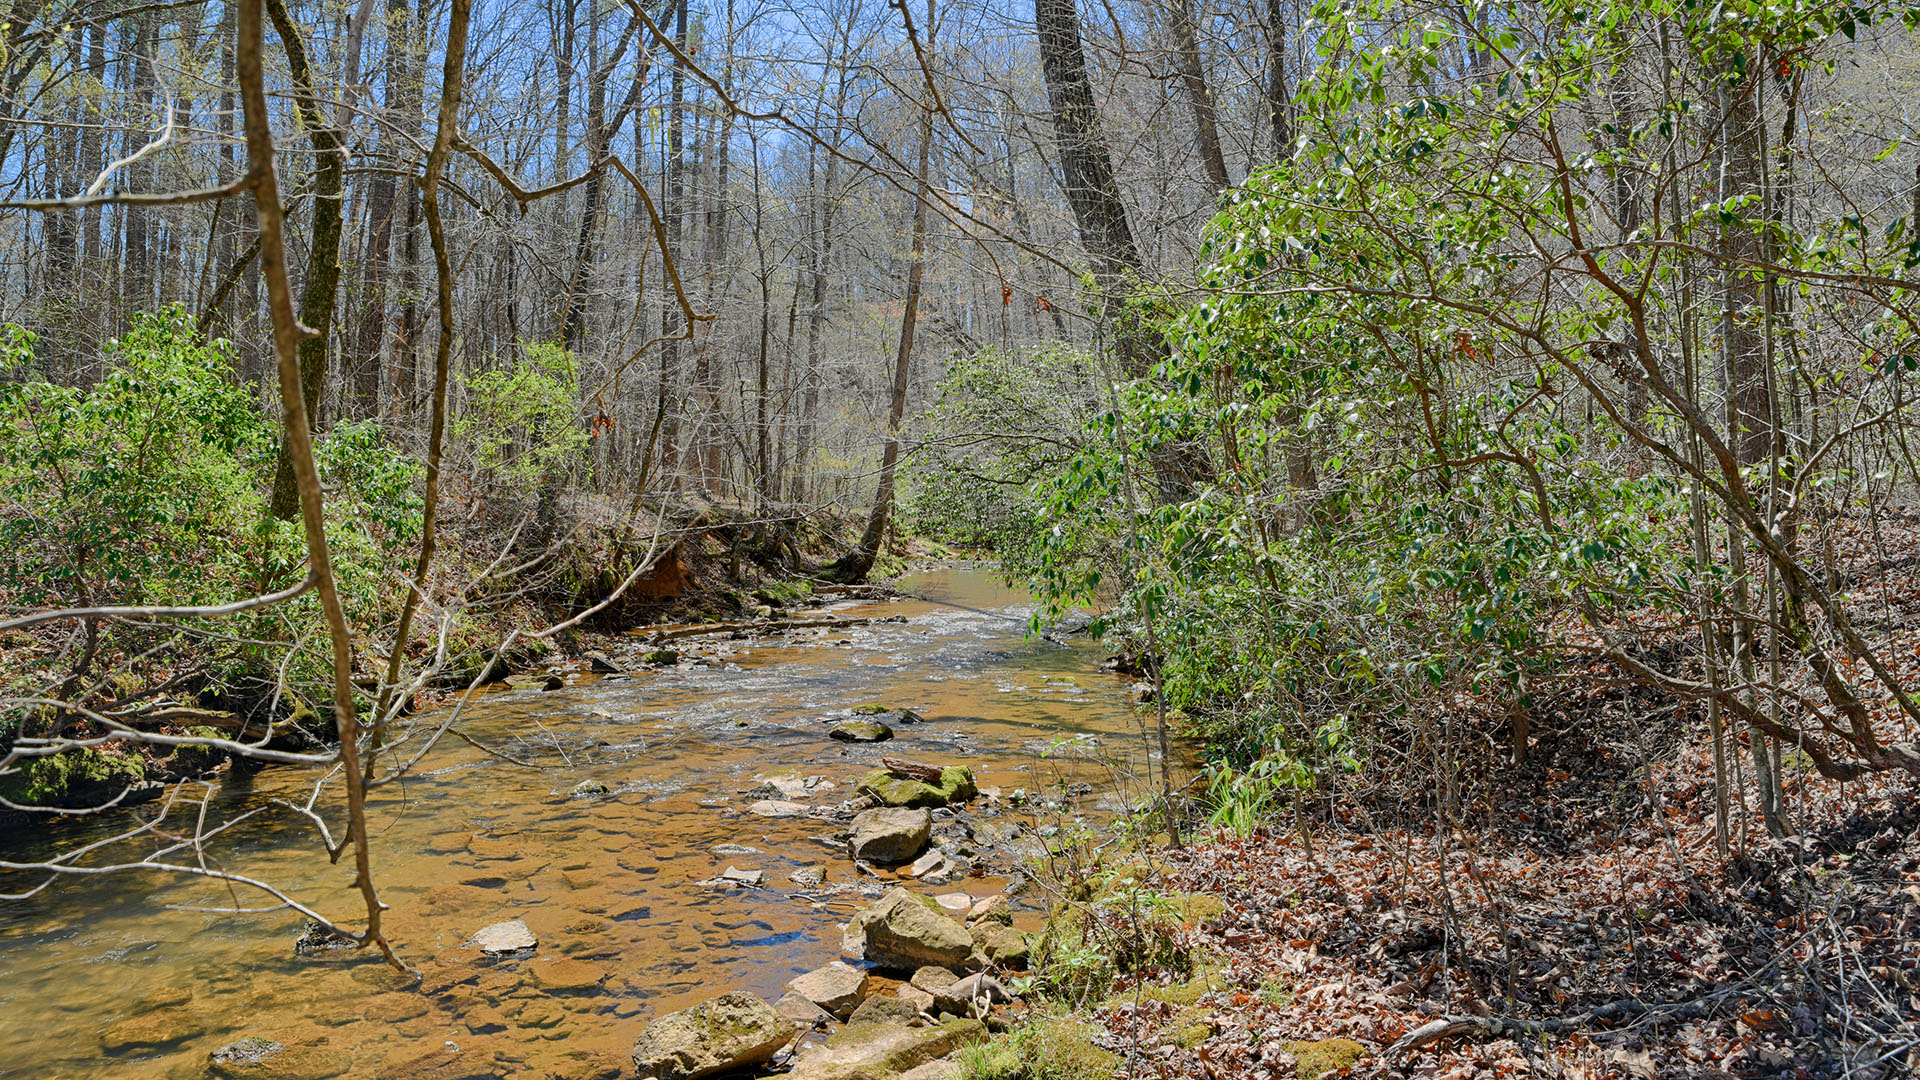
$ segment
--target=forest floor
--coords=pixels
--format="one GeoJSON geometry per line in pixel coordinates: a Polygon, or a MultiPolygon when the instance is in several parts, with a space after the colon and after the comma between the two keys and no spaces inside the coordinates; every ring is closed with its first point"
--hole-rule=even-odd
{"type": "MultiPolygon", "coordinates": [[[[1134,1075],[1218,1079],[1346,1074],[1359,1077],[1810,1078],[1865,1080],[1920,1075],[1920,802],[1909,779],[1885,774],[1842,784],[1819,777],[1803,754],[1784,754],[1790,837],[1771,837],[1755,812],[1734,804],[1726,852],[1715,842],[1713,757],[1703,716],[1623,679],[1606,663],[1579,660],[1589,678],[1570,678],[1536,717],[1535,739],[1522,763],[1502,762],[1503,718],[1459,700],[1431,703],[1433,723],[1448,709],[1478,747],[1480,785],[1465,784],[1453,814],[1436,813],[1433,776],[1392,784],[1373,776],[1310,796],[1300,824],[1281,816],[1247,838],[1220,832],[1162,859],[1155,890],[1218,896],[1224,914],[1185,927],[1181,945],[1208,976],[1192,1005],[1159,989],[1187,974],[1147,969],[1097,1011],[1110,1049],[1136,1063],[1134,1075]],[[1196,1039],[1196,1018],[1212,1033],[1196,1039]]],[[[1847,583],[1905,676],[1920,660],[1920,532],[1908,525],[1899,539],[1907,557],[1850,560],[1847,583]]],[[[1752,791],[1745,742],[1732,738],[1737,782],[1752,791]]],[[[1888,724],[1893,741],[1912,741],[1912,730],[1888,724]]]]}

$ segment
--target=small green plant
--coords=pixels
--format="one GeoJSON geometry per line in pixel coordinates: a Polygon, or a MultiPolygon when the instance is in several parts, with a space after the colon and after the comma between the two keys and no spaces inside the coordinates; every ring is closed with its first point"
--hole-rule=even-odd
{"type": "Polygon", "coordinates": [[[1275,812],[1286,794],[1310,792],[1314,786],[1314,775],[1303,763],[1281,750],[1255,761],[1241,772],[1224,761],[1209,764],[1204,774],[1206,798],[1211,807],[1208,819],[1210,825],[1228,830],[1242,837],[1248,836],[1275,812]]]}

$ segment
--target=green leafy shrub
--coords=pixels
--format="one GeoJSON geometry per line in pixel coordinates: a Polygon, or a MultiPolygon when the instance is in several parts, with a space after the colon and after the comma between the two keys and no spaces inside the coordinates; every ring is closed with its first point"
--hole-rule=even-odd
{"type": "Polygon", "coordinates": [[[465,404],[452,429],[453,438],[469,452],[483,482],[522,485],[537,483],[555,471],[562,471],[587,445],[590,437],[580,418],[578,359],[558,343],[521,344],[519,356],[512,365],[471,375],[464,379],[465,404]]]}
{"type": "MultiPolygon", "coordinates": [[[[226,345],[197,339],[183,311],[136,317],[129,333],[107,344],[107,371],[90,387],[59,385],[34,376],[0,385],[0,584],[18,604],[51,606],[85,603],[206,602],[223,597],[255,560],[251,526],[265,514],[258,481],[270,467],[275,435],[247,391],[233,383],[226,345]]],[[[0,348],[13,371],[29,367],[34,337],[9,326],[0,348]]]]}

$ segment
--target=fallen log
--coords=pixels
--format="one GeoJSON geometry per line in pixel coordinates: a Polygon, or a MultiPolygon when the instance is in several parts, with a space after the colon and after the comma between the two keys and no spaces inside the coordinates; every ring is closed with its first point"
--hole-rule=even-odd
{"type": "Polygon", "coordinates": [[[866,617],[847,618],[795,619],[708,624],[655,633],[647,636],[648,641],[656,644],[680,639],[741,631],[754,632],[768,632],[795,629],[854,627],[869,624],[873,619],[866,617]]]}
{"type": "Polygon", "coordinates": [[[1656,1012],[1668,1019],[1694,1019],[1709,1013],[1722,995],[1664,1006],[1633,1000],[1616,1001],[1573,1016],[1543,1020],[1531,1020],[1494,1016],[1445,1016],[1432,1020],[1405,1034],[1382,1053],[1383,1059],[1390,1062],[1443,1039],[1456,1036],[1474,1035],[1484,1038],[1495,1038],[1517,1034],[1536,1035],[1563,1035],[1586,1028],[1656,1012]]]}

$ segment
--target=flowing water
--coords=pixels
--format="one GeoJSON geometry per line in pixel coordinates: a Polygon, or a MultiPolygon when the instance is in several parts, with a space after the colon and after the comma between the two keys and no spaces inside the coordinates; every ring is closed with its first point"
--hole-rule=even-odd
{"type": "MultiPolygon", "coordinates": [[[[406,1078],[594,1076],[618,1064],[646,1018],[732,988],[776,998],[787,980],[839,956],[839,925],[878,883],[855,870],[829,821],[749,814],[759,776],[823,776],[839,786],[810,800],[837,803],[882,755],[971,765],[989,793],[1084,784],[1062,810],[1004,814],[1031,836],[1051,822],[1098,816],[1118,764],[1139,773],[1145,742],[1123,678],[1098,673],[1093,643],[1025,638],[1027,607],[983,570],[953,567],[909,578],[902,599],[839,603],[830,613],[902,620],[744,641],[702,641],[714,659],[610,681],[581,676],[559,691],[502,690],[477,695],[461,726],[477,739],[542,768],[517,767],[449,739],[406,784],[382,789],[369,806],[376,874],[396,949],[423,973],[417,987],[359,953],[297,958],[302,919],[288,911],[240,915],[191,910],[267,906],[264,895],[151,872],[64,881],[32,900],[0,906],[0,1077],[204,1077],[210,1051],[243,1036],[261,1036],[303,1051],[316,1074],[406,1078]],[[911,708],[926,717],[883,745],[843,745],[826,738],[830,720],[866,703],[911,708]],[[484,925],[522,918],[540,942],[532,954],[496,962],[461,946],[484,925]],[[764,872],[764,888],[723,888],[705,883],[730,867],[764,872]],[[825,867],[827,886],[798,886],[788,875],[807,866],[825,867]],[[581,780],[600,780],[611,792],[595,799],[567,796],[581,780]]],[[[275,809],[210,846],[209,858],[352,921],[351,868],[328,864],[309,821],[275,809]]],[[[269,768],[249,781],[228,778],[213,798],[210,820],[274,797],[303,802],[312,774],[269,768]]],[[[930,891],[991,895],[1005,886],[1009,855],[930,891]]],[[[63,848],[123,829],[145,807],[55,829],[63,848]]],[[[6,857],[45,856],[52,848],[15,845],[6,857]]]]}

